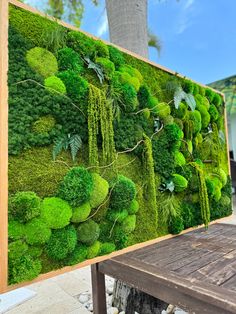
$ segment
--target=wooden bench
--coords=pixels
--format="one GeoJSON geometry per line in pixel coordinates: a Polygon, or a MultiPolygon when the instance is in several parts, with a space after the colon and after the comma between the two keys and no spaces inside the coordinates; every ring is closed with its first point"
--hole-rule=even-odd
{"type": "Polygon", "coordinates": [[[144,292],[171,304],[178,306],[183,309],[192,313],[223,314],[236,313],[236,226],[228,224],[217,223],[210,226],[207,232],[202,228],[184,234],[146,247],[111,259],[92,266],[93,295],[94,303],[94,314],[106,314],[106,305],[105,284],[104,275],[106,274],[122,281],[144,292]]]}

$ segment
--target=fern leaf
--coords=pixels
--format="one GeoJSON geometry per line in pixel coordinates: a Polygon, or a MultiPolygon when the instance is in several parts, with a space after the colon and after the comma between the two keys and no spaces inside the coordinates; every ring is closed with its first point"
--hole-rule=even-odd
{"type": "Polygon", "coordinates": [[[69,144],[71,152],[72,160],[75,161],[76,156],[78,152],[82,145],[82,141],[80,136],[76,134],[74,135],[72,135],[69,140],[69,144]]]}
{"type": "Polygon", "coordinates": [[[178,87],[175,92],[174,95],[174,100],[175,108],[178,109],[181,102],[181,101],[185,99],[186,95],[186,94],[181,87],[178,87]]]}
{"type": "Polygon", "coordinates": [[[87,64],[88,68],[93,69],[97,75],[101,84],[103,83],[104,79],[104,75],[102,67],[98,64],[97,64],[90,60],[91,59],[87,57],[85,58],[84,58],[87,64]]]}
{"type": "Polygon", "coordinates": [[[196,102],[193,95],[191,94],[186,94],[185,92],[185,98],[184,98],[186,102],[192,111],[194,111],[196,107],[196,102]]]}
{"type": "Polygon", "coordinates": [[[60,138],[56,140],[54,146],[53,145],[53,150],[52,154],[53,156],[53,160],[55,161],[57,156],[60,154],[63,148],[64,140],[64,138],[60,138]]]}

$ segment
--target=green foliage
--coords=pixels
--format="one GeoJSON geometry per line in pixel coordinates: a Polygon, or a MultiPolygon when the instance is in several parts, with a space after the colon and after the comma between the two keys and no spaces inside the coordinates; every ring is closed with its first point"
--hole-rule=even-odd
{"type": "Polygon", "coordinates": [[[95,60],[95,62],[101,66],[103,70],[105,77],[107,80],[111,80],[113,75],[114,75],[115,69],[114,63],[108,59],[107,58],[97,57],[95,60]]]}
{"type": "MultiPolygon", "coordinates": [[[[37,218],[35,218],[29,222],[25,225],[25,234],[26,242],[31,245],[38,245],[45,244],[49,239],[51,235],[51,230],[43,220],[44,219],[37,218]]],[[[55,219],[56,220],[57,216],[55,219]]]]}
{"type": "Polygon", "coordinates": [[[72,160],[75,161],[77,155],[82,145],[82,141],[81,137],[77,134],[72,134],[74,135],[69,134],[68,135],[64,135],[59,138],[56,139],[53,149],[53,160],[55,161],[57,157],[61,152],[63,150],[68,151],[66,150],[70,149],[72,160]]]}
{"type": "Polygon", "coordinates": [[[227,175],[223,169],[221,167],[218,171],[219,177],[220,175],[220,180],[222,184],[222,186],[225,186],[227,183],[227,175]]]}
{"type": "Polygon", "coordinates": [[[110,58],[109,57],[109,49],[107,45],[100,40],[96,40],[95,42],[94,40],[95,50],[96,50],[95,53],[96,57],[110,58]]]}
{"type": "Polygon", "coordinates": [[[173,174],[175,165],[174,158],[175,160],[175,151],[179,148],[181,143],[180,141],[182,137],[182,132],[180,128],[175,124],[168,124],[164,128],[152,142],[153,151],[154,167],[155,171],[162,176],[167,179],[173,174]]]}
{"type": "Polygon", "coordinates": [[[194,85],[195,85],[192,81],[188,80],[184,80],[181,84],[183,89],[185,93],[188,93],[193,94],[194,89],[194,85]]]}
{"type": "Polygon", "coordinates": [[[178,109],[181,102],[184,100],[191,109],[193,111],[194,111],[196,107],[196,103],[194,98],[192,94],[186,93],[182,88],[178,86],[175,91],[174,96],[174,100],[175,108],[178,109]]]}
{"type": "Polygon", "coordinates": [[[125,64],[126,65],[122,65],[119,69],[119,71],[125,73],[123,72],[127,72],[131,77],[134,77],[138,79],[141,84],[143,80],[142,74],[138,71],[139,70],[129,65],[125,64]]]}
{"type": "Polygon", "coordinates": [[[28,63],[32,70],[41,75],[42,77],[47,78],[47,77],[52,76],[56,74],[58,70],[58,66],[56,58],[51,52],[43,48],[39,47],[36,47],[29,50],[26,55],[26,59],[28,63]]]}
{"type": "Polygon", "coordinates": [[[17,192],[14,196],[10,198],[9,205],[9,211],[12,216],[17,220],[20,222],[24,223],[40,215],[41,201],[39,197],[33,192],[17,192]]]}
{"type": "Polygon", "coordinates": [[[179,234],[184,228],[183,220],[181,216],[179,215],[174,218],[170,220],[168,228],[170,233],[173,234],[179,234]]]}
{"type": "Polygon", "coordinates": [[[146,85],[142,85],[139,90],[138,95],[139,107],[143,109],[144,108],[148,107],[148,106],[150,99],[151,96],[150,91],[146,85]]]}
{"type": "Polygon", "coordinates": [[[56,123],[55,118],[50,115],[46,116],[43,116],[39,118],[39,119],[34,122],[32,126],[33,132],[40,134],[48,134],[54,127],[56,123]]]}
{"type": "Polygon", "coordinates": [[[74,223],[78,223],[82,222],[86,220],[90,214],[91,210],[91,207],[89,202],[87,202],[73,209],[73,213],[71,219],[72,222],[74,223]]]}
{"type": "Polygon", "coordinates": [[[219,116],[219,114],[217,108],[216,109],[215,105],[210,105],[209,112],[209,113],[211,117],[211,121],[215,122],[216,121],[218,120],[219,116]]]}
{"type": "Polygon", "coordinates": [[[77,230],[78,240],[83,243],[89,246],[93,244],[99,238],[100,230],[99,225],[94,221],[90,219],[90,220],[87,221],[80,224],[77,230]]]}
{"type": "Polygon", "coordinates": [[[122,53],[115,47],[109,45],[108,47],[109,51],[110,59],[114,64],[116,68],[118,68],[125,63],[124,57],[122,53]]]}
{"type": "Polygon", "coordinates": [[[128,72],[117,72],[119,73],[119,77],[122,84],[123,84],[127,83],[131,85],[136,89],[134,90],[138,91],[140,87],[140,82],[138,78],[136,77],[131,76],[128,72]]]}
{"type": "Polygon", "coordinates": [[[22,240],[18,240],[14,242],[11,242],[8,246],[8,256],[9,260],[15,260],[21,257],[27,253],[28,249],[28,245],[24,242],[22,240]]]}
{"type": "Polygon", "coordinates": [[[111,194],[110,201],[110,205],[112,209],[121,209],[128,208],[135,197],[136,195],[136,190],[135,183],[131,180],[123,175],[119,175],[115,180],[111,188],[112,189],[111,194]]]}
{"type": "Polygon", "coordinates": [[[180,209],[180,205],[178,199],[172,194],[169,195],[165,193],[164,195],[163,193],[158,203],[159,207],[160,218],[160,222],[165,225],[169,223],[172,219],[174,220],[179,214],[180,209]]]}
{"type": "Polygon", "coordinates": [[[85,168],[81,167],[75,167],[70,170],[69,170],[59,187],[58,194],[58,196],[67,201],[70,205],[75,207],[80,205],[88,201],[92,192],[93,188],[93,181],[91,173],[88,172],[85,168]]]}
{"type": "Polygon", "coordinates": [[[122,223],[124,220],[129,214],[127,210],[125,209],[118,210],[110,209],[107,212],[107,214],[106,218],[110,221],[114,222],[114,223],[118,222],[116,223],[122,223]]]}
{"type": "Polygon", "coordinates": [[[9,220],[8,225],[8,239],[11,240],[17,240],[22,239],[24,238],[25,230],[25,225],[19,222],[20,221],[13,220],[9,220]]]}
{"type": "Polygon", "coordinates": [[[182,166],[186,164],[186,161],[184,156],[180,151],[176,151],[175,154],[175,165],[178,166],[182,166]]]}
{"type": "Polygon", "coordinates": [[[51,77],[47,77],[44,81],[45,88],[50,92],[53,93],[59,93],[63,95],[66,94],[66,88],[62,80],[59,78],[55,76],[49,76],[51,77]]]}
{"type": "Polygon", "coordinates": [[[216,93],[214,93],[214,96],[212,100],[213,105],[215,105],[217,107],[221,106],[223,101],[222,97],[218,94],[216,93]]]}
{"type": "Polygon", "coordinates": [[[139,208],[139,204],[137,200],[132,200],[128,209],[128,214],[131,215],[136,214],[138,212],[139,208]]]}
{"type": "Polygon", "coordinates": [[[135,88],[130,83],[126,83],[121,86],[123,98],[124,104],[125,106],[124,111],[128,113],[129,113],[135,110],[138,104],[137,94],[135,88]]]}
{"type": "Polygon", "coordinates": [[[58,58],[58,62],[59,70],[62,71],[71,70],[78,73],[78,74],[84,71],[83,61],[78,53],[77,53],[72,49],[68,47],[66,47],[59,50],[58,50],[57,54],[58,58]]]}
{"type": "Polygon", "coordinates": [[[73,100],[79,103],[81,102],[85,102],[87,101],[88,91],[88,82],[82,77],[78,75],[75,71],[71,70],[67,70],[65,71],[59,72],[57,75],[64,83],[65,84],[68,96],[73,100]]]}
{"type": "Polygon", "coordinates": [[[40,46],[50,50],[51,51],[55,51],[64,45],[65,39],[66,29],[60,25],[48,19],[37,14],[37,15],[27,11],[14,6],[10,6],[9,13],[10,25],[16,29],[22,36],[28,40],[35,46],[40,46]],[[24,22],[27,21],[27,23],[24,22]]]}
{"type": "Polygon", "coordinates": [[[193,133],[196,135],[199,131],[200,133],[201,127],[202,129],[202,124],[201,115],[199,111],[195,110],[196,111],[189,112],[189,118],[193,123],[193,133]]]}
{"type": "Polygon", "coordinates": [[[90,246],[87,248],[87,258],[90,259],[94,258],[99,255],[100,250],[101,246],[101,243],[98,241],[95,242],[90,246]]]}
{"type": "Polygon", "coordinates": [[[174,108],[172,109],[173,113],[173,116],[180,119],[184,119],[186,117],[187,111],[187,104],[185,102],[181,102],[178,107],[178,109],[174,108]]]}
{"type": "Polygon", "coordinates": [[[136,215],[130,215],[126,217],[123,221],[121,225],[122,230],[126,233],[128,234],[133,232],[135,230],[136,224],[136,215]]]}
{"type": "Polygon", "coordinates": [[[30,255],[26,254],[17,259],[14,259],[9,261],[9,283],[12,284],[18,283],[31,280],[38,276],[40,274],[42,267],[40,260],[33,258],[30,255]]]}
{"type": "Polygon", "coordinates": [[[196,170],[198,179],[199,191],[200,205],[201,209],[201,213],[202,219],[204,223],[206,228],[208,228],[208,224],[210,220],[210,210],[209,201],[206,183],[204,173],[201,166],[197,163],[191,163],[191,164],[196,170]]]}
{"type": "MultiPolygon", "coordinates": [[[[92,61],[90,58],[86,57],[84,59],[85,63],[86,62],[88,69],[88,70],[90,69],[92,70],[96,73],[98,80],[99,78],[100,84],[103,84],[104,78],[105,78],[103,69],[101,65],[92,61]]],[[[92,83],[96,82],[96,79],[94,82],[94,79],[92,83]]]]}
{"type": "Polygon", "coordinates": [[[55,230],[52,230],[52,234],[49,240],[46,245],[46,252],[49,258],[53,259],[54,260],[62,260],[66,258],[67,256],[73,252],[76,246],[77,240],[77,235],[76,230],[73,226],[69,225],[67,227],[55,230]]]}
{"type": "Polygon", "coordinates": [[[175,186],[175,192],[181,192],[185,190],[187,188],[188,184],[188,180],[182,176],[178,174],[173,174],[172,179],[175,186]]]}
{"type": "Polygon", "coordinates": [[[104,242],[106,243],[102,243],[100,248],[100,252],[99,255],[104,255],[109,254],[116,250],[116,247],[114,243],[110,242],[104,242]]]}
{"type": "Polygon", "coordinates": [[[62,199],[55,197],[51,197],[49,198],[45,198],[42,203],[41,216],[42,220],[46,223],[49,228],[55,229],[62,228],[68,225],[70,221],[70,219],[72,215],[72,210],[68,203],[62,199]]]}
{"type": "Polygon", "coordinates": [[[75,247],[74,249],[67,257],[64,261],[64,264],[67,265],[72,266],[82,262],[86,260],[88,252],[88,250],[87,246],[81,243],[78,243],[75,247]]]}
{"type": "Polygon", "coordinates": [[[202,127],[203,129],[208,127],[209,123],[210,123],[211,117],[207,110],[207,108],[203,105],[199,105],[198,104],[197,109],[200,113],[201,115],[201,121],[202,127]]]}
{"type": "Polygon", "coordinates": [[[92,174],[93,180],[93,189],[90,198],[90,204],[92,208],[95,208],[102,204],[105,200],[108,194],[109,189],[109,185],[108,182],[99,175],[95,173],[92,174]]]}
{"type": "Polygon", "coordinates": [[[67,46],[73,49],[83,57],[93,57],[95,53],[95,48],[94,41],[89,37],[80,32],[76,31],[69,31],[67,35],[67,46]]]}
{"type": "Polygon", "coordinates": [[[159,119],[164,119],[168,116],[169,116],[171,111],[170,106],[166,103],[163,102],[158,104],[155,107],[155,111],[154,111],[157,116],[161,118],[159,119]]]}
{"type": "Polygon", "coordinates": [[[215,94],[211,89],[207,88],[205,91],[205,95],[211,104],[212,100],[213,101],[215,94]]]}
{"type": "MultiPolygon", "coordinates": [[[[155,218],[153,222],[157,227],[158,219],[158,215],[156,197],[156,184],[155,180],[154,163],[152,149],[152,142],[150,138],[144,134],[143,137],[144,137],[144,141],[143,162],[143,167],[145,175],[144,180],[145,185],[144,186],[144,195],[148,200],[149,198],[149,205],[152,209],[152,210],[155,214],[155,218]]],[[[129,219],[128,222],[130,221],[129,219]]]]}

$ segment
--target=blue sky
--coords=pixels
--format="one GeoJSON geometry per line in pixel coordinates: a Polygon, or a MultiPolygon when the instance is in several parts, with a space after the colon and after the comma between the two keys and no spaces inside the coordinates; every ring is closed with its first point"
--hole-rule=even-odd
{"type": "MultiPolygon", "coordinates": [[[[202,83],[208,83],[236,74],[236,20],[235,16],[236,8],[236,0],[181,0],[178,2],[175,0],[149,0],[149,7],[148,18],[149,28],[160,37],[163,46],[160,58],[155,49],[151,48],[149,57],[151,60],[202,83]]],[[[108,27],[107,22],[104,0],[101,0],[99,7],[94,7],[90,0],[84,0],[85,6],[85,12],[81,27],[85,31],[107,40],[109,39],[108,27]]],[[[29,3],[39,3],[35,0],[28,0],[29,3]]]]}

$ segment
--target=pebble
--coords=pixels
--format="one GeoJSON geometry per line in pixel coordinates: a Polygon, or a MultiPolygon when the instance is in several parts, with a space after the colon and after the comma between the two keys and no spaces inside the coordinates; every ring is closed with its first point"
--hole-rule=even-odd
{"type": "Polygon", "coordinates": [[[108,308],[107,314],[119,314],[119,313],[118,309],[114,307],[109,307],[111,308],[108,308]]]}

